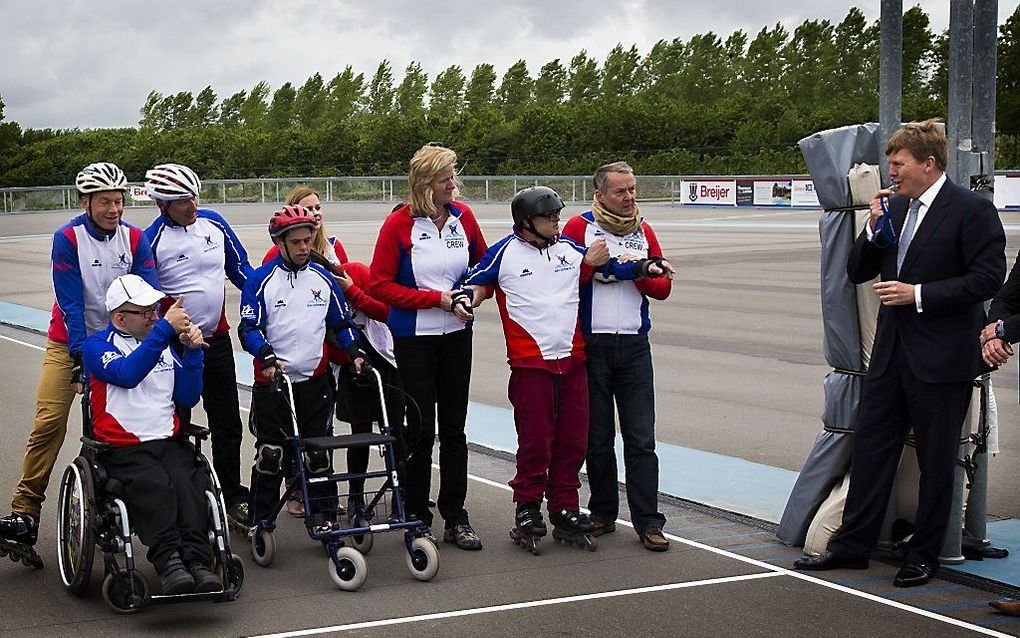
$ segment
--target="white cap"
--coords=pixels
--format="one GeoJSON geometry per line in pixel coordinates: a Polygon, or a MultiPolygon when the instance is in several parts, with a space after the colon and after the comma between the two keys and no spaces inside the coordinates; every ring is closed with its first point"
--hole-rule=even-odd
{"type": "Polygon", "coordinates": [[[140,276],[133,274],[127,274],[116,278],[111,284],[106,295],[105,304],[108,312],[112,312],[126,303],[131,303],[141,307],[148,307],[162,300],[166,296],[161,292],[155,289],[140,276]]]}

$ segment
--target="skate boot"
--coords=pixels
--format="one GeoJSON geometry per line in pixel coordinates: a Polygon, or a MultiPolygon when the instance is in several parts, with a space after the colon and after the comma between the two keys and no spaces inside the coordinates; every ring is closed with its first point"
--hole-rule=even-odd
{"type": "Polygon", "coordinates": [[[536,556],[541,553],[540,539],[548,533],[540,509],[540,503],[533,502],[531,503],[518,503],[516,508],[515,521],[515,527],[510,530],[510,537],[514,543],[523,547],[536,556]]]}
{"type": "Polygon", "coordinates": [[[575,510],[562,510],[556,513],[550,513],[550,521],[553,525],[553,537],[556,542],[567,543],[591,551],[596,551],[598,547],[597,539],[592,535],[595,527],[591,520],[587,515],[575,510]]]}
{"type": "Polygon", "coordinates": [[[43,562],[33,547],[37,541],[38,527],[38,519],[32,515],[14,512],[7,516],[0,518],[0,557],[8,555],[13,562],[20,562],[24,565],[38,569],[43,568],[43,562]]]}

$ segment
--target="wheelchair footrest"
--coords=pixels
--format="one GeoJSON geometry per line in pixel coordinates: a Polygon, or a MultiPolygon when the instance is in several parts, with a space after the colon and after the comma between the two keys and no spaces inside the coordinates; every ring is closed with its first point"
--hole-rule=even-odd
{"type": "Polygon", "coordinates": [[[394,443],[396,439],[392,436],[374,433],[360,433],[347,435],[303,438],[302,442],[306,450],[324,450],[366,447],[394,443]]]}

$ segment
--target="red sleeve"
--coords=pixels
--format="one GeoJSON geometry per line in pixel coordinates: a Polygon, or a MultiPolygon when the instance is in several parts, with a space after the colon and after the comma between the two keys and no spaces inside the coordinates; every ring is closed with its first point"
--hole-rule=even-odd
{"type": "Polygon", "coordinates": [[[469,266],[474,266],[479,262],[488,250],[486,242],[471,208],[465,204],[457,202],[457,207],[461,209],[460,219],[462,228],[464,228],[469,242],[469,266]]]}
{"type": "Polygon", "coordinates": [[[390,306],[409,309],[440,307],[442,292],[434,290],[420,290],[399,284],[396,280],[400,265],[401,255],[409,250],[410,236],[410,227],[414,224],[408,212],[408,207],[404,206],[388,216],[380,230],[370,268],[370,275],[368,293],[376,299],[390,306]]]}
{"type": "Polygon", "coordinates": [[[335,253],[341,265],[349,262],[350,261],[346,252],[342,244],[338,239],[334,237],[332,243],[335,253]]]}
{"type": "Polygon", "coordinates": [[[561,235],[570,239],[583,246],[585,245],[585,238],[587,222],[581,215],[576,215],[566,222],[562,230],[561,235]]]}
{"type": "Polygon", "coordinates": [[[276,257],[279,253],[279,248],[277,245],[273,244],[266,253],[263,259],[262,263],[263,265],[267,263],[276,257]]]}
{"type": "Polygon", "coordinates": [[[352,306],[362,312],[367,316],[378,321],[386,322],[389,310],[388,306],[369,295],[364,289],[368,284],[370,277],[370,272],[367,266],[359,262],[348,262],[342,265],[341,270],[350,277],[353,283],[345,293],[345,297],[352,306]]]}
{"type": "MultiPolygon", "coordinates": [[[[654,299],[663,300],[667,298],[671,291],[672,280],[662,277],[656,278],[642,278],[636,281],[635,284],[639,291],[645,295],[654,299]]],[[[647,223],[643,221],[642,225],[648,244],[648,257],[662,257],[663,255],[655,233],[647,223]]]]}

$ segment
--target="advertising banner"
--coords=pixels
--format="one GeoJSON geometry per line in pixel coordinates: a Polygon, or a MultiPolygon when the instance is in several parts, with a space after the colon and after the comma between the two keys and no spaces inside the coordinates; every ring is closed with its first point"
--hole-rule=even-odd
{"type": "Polygon", "coordinates": [[[737,206],[753,206],[754,182],[753,180],[745,179],[736,180],[736,202],[737,206]]]}
{"type": "Polygon", "coordinates": [[[810,180],[792,180],[792,193],[791,202],[792,206],[805,207],[819,207],[820,205],[814,187],[814,183],[810,180]]]}
{"type": "Polygon", "coordinates": [[[791,206],[792,183],[790,179],[783,180],[757,180],[754,182],[753,199],[754,206],[791,206]]]}
{"type": "Polygon", "coordinates": [[[736,206],[736,183],[734,179],[724,180],[716,180],[707,179],[703,180],[681,180],[681,202],[686,205],[736,206]]]}
{"type": "Polygon", "coordinates": [[[133,202],[148,202],[152,201],[147,194],[145,186],[139,186],[133,185],[129,187],[129,193],[130,197],[133,202]]]}
{"type": "Polygon", "coordinates": [[[1006,175],[996,175],[994,183],[994,201],[997,208],[1002,209],[1020,209],[1020,172],[1009,171],[1006,175]]]}

